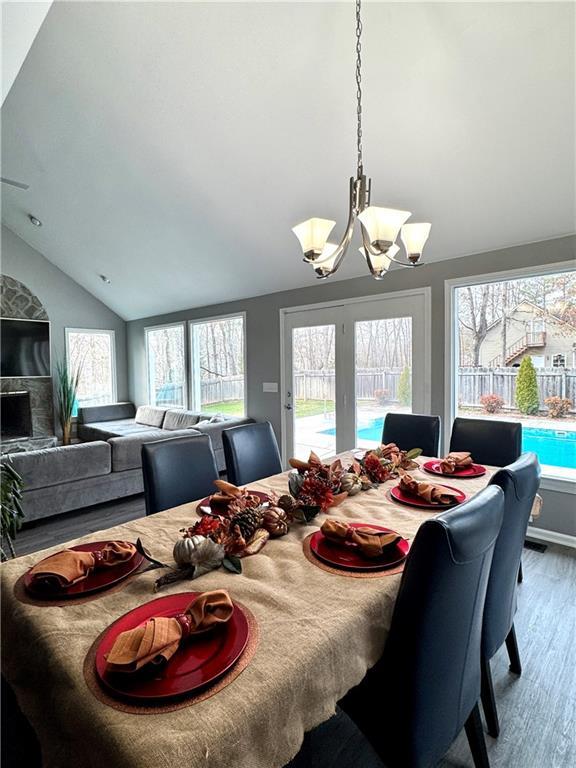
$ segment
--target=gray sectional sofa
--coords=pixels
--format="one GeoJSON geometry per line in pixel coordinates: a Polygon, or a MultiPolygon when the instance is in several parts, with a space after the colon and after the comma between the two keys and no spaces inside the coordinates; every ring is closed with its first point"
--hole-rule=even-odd
{"type": "Polygon", "coordinates": [[[95,406],[78,409],[78,436],[82,441],[105,440],[113,440],[117,438],[130,438],[133,443],[126,443],[124,449],[128,454],[132,449],[128,446],[133,445],[139,459],[142,443],[174,436],[180,431],[204,433],[210,436],[219,471],[226,470],[222,444],[222,431],[227,428],[253,422],[252,418],[236,417],[229,417],[222,415],[150,406],[140,406],[137,410],[131,402],[102,406],[95,406]]]}
{"type": "Polygon", "coordinates": [[[137,409],[131,402],[79,409],[78,424],[78,436],[84,443],[11,454],[14,469],[24,478],[23,506],[26,522],[144,492],[141,465],[141,447],[145,443],[172,437],[204,433],[210,435],[220,472],[226,469],[222,446],[222,432],[225,428],[254,421],[248,418],[232,419],[221,417],[212,421],[213,414],[202,414],[144,406],[137,409]]]}

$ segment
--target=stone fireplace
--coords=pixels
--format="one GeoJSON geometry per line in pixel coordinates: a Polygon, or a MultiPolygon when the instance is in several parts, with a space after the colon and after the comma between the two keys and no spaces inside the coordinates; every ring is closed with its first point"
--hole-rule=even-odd
{"type": "Polygon", "coordinates": [[[0,439],[4,441],[22,438],[28,438],[32,437],[32,425],[30,401],[30,394],[26,391],[0,392],[0,439]]]}
{"type": "MultiPolygon", "coordinates": [[[[4,400],[15,394],[27,396],[30,419],[29,429],[31,433],[21,441],[32,438],[54,438],[53,386],[51,377],[39,378],[23,378],[0,378],[0,389],[2,401],[2,422],[4,421],[4,400]]],[[[0,275],[0,317],[36,320],[49,320],[48,314],[39,299],[21,282],[7,275],[0,275]]],[[[2,424],[2,441],[15,440],[17,436],[9,437],[5,432],[5,424],[2,424]]],[[[26,423],[22,422],[21,427],[26,423]]]]}

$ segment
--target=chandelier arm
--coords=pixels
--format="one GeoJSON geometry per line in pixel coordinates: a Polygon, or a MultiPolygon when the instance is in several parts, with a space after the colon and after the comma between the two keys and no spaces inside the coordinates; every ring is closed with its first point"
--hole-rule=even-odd
{"type": "Polygon", "coordinates": [[[352,240],[357,211],[356,208],[356,180],[351,176],[350,181],[349,214],[347,225],[343,236],[337,248],[325,262],[329,260],[334,260],[333,266],[330,271],[317,270],[316,267],[322,267],[322,261],[313,262],[313,266],[319,279],[324,279],[334,274],[340,266],[352,240]]]}

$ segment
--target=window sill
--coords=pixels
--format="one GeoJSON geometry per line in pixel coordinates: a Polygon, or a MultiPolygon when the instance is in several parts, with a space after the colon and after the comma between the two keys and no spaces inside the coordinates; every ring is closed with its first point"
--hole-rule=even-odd
{"type": "Polygon", "coordinates": [[[544,466],[540,489],[576,495],[576,472],[568,470],[558,472],[556,469],[549,468],[549,473],[544,466]]]}

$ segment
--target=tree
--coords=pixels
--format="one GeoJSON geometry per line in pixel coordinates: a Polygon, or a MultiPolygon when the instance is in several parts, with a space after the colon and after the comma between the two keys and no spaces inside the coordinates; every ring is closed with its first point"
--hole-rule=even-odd
{"type": "Polygon", "coordinates": [[[539,392],[536,371],[530,356],[526,356],[521,362],[517,377],[516,386],[516,404],[521,413],[528,415],[536,414],[539,409],[539,392]]]}
{"type": "Polygon", "coordinates": [[[398,396],[400,404],[401,405],[406,407],[411,405],[412,396],[411,389],[411,380],[410,369],[406,366],[401,373],[398,385],[398,396]]]}

